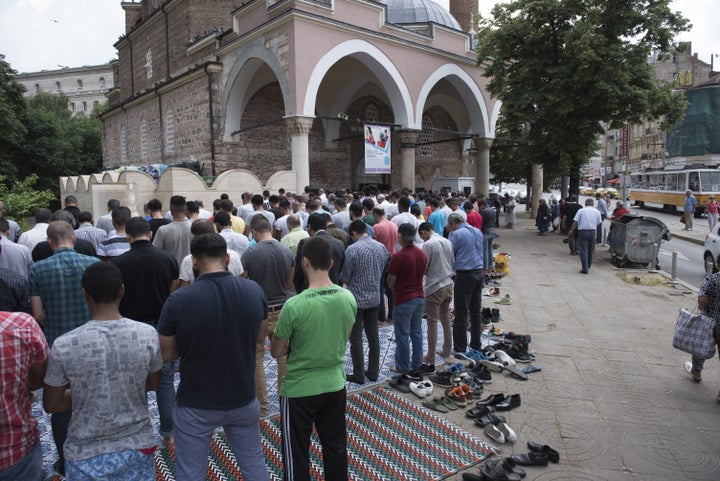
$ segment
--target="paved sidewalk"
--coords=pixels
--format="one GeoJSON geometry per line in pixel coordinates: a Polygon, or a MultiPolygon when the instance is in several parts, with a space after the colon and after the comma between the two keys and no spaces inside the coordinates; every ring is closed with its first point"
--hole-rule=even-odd
{"type": "MultiPolygon", "coordinates": [[[[560,235],[538,236],[527,213],[519,213],[515,230],[498,229],[499,251],[510,253],[510,274],[503,282],[501,294],[509,293],[513,300],[512,306],[500,306],[503,321],[497,325],[502,329],[532,335],[531,347],[543,372],[530,374],[529,381],[520,381],[497,373],[483,395],[498,392],[521,393],[522,406],[506,413],[509,425],[518,432],[519,440],[513,445],[500,445],[503,455],[527,452],[525,443],[529,440],[551,445],[560,452],[560,463],[542,467],[528,468],[527,480],[720,480],[720,405],[714,400],[720,388],[720,371],[717,358],[707,361],[701,384],[693,384],[682,365],[689,356],[672,348],[671,341],[678,310],[682,307],[692,308],[696,304],[697,293],[681,285],[644,286],[633,283],[631,278],[646,275],[648,270],[617,269],[610,263],[607,249],[599,248],[589,275],[579,274],[580,262],[578,256],[571,256],[560,235]],[[631,283],[618,276],[630,272],[631,283]]],[[[492,443],[461,411],[446,416],[468,431],[492,443]]],[[[485,299],[483,306],[499,307],[485,299]]],[[[477,466],[466,471],[477,473],[477,466]]],[[[461,480],[458,474],[448,479],[461,480]]]]}

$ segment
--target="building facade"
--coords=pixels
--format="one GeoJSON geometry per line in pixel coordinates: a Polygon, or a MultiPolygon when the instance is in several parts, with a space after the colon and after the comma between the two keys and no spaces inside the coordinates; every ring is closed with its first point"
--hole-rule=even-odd
{"type": "Polygon", "coordinates": [[[68,108],[73,114],[83,113],[90,114],[95,105],[107,103],[106,94],[114,87],[113,69],[112,64],[108,64],[51,70],[45,70],[38,72],[16,74],[15,80],[26,88],[25,97],[31,97],[41,92],[46,92],[56,94],[62,93],[68,97],[68,108]]]}
{"type": "Polygon", "coordinates": [[[150,1],[124,3],[127,32],[116,44],[119,59],[114,69],[115,87],[108,95],[110,109],[102,115],[105,167],[158,163],[174,165],[197,161],[202,174],[213,176],[230,169],[247,169],[264,182],[282,170],[293,173],[296,182],[285,189],[300,191],[308,185],[335,189],[368,185],[432,189],[434,177],[475,177],[477,192],[487,191],[489,180],[489,154],[500,104],[486,92],[482,66],[477,66],[470,33],[472,13],[477,10],[477,1],[451,0],[451,6],[466,26],[432,0],[386,0],[379,2],[356,0],[254,0],[238,6],[234,1],[180,0],[150,1]],[[364,127],[366,123],[385,125],[391,134],[391,174],[365,174],[364,127]]]}

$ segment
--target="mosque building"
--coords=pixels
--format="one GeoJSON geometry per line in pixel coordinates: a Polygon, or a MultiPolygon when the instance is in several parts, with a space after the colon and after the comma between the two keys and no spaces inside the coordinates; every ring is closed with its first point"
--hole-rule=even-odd
{"type": "Polygon", "coordinates": [[[114,63],[114,89],[108,93],[109,109],[102,115],[104,164],[108,167],[162,163],[172,166],[194,162],[202,175],[215,176],[230,169],[245,170],[265,184],[280,173],[293,180],[286,190],[301,191],[308,185],[336,189],[372,186],[431,190],[435,178],[474,178],[476,192],[487,192],[489,181],[489,158],[500,102],[488,95],[483,65],[478,65],[474,47],[473,17],[477,10],[477,0],[450,0],[450,12],[431,0],[251,0],[243,2],[220,0],[146,0],[121,3],[126,15],[126,33],[117,41],[118,61],[114,63]],[[388,152],[383,169],[369,169],[366,146],[379,143],[388,152]],[[376,135],[368,138],[368,125],[376,135]]]}

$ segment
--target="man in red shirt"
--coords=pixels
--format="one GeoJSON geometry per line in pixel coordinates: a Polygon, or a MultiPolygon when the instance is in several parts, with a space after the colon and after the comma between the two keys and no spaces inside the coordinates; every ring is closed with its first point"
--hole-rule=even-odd
{"type": "Polygon", "coordinates": [[[463,207],[465,212],[467,216],[467,223],[472,226],[478,229],[478,230],[482,230],[482,217],[476,210],[473,203],[469,200],[464,203],[463,207]]]}
{"type": "Polygon", "coordinates": [[[0,479],[39,480],[42,475],[42,454],[38,424],[31,411],[30,391],[41,388],[50,349],[38,324],[32,316],[21,312],[0,312],[0,410],[3,414],[0,420],[0,479]]]}
{"type": "Polygon", "coordinates": [[[425,305],[423,282],[423,278],[427,261],[427,256],[422,250],[414,245],[416,229],[411,223],[400,224],[398,229],[399,239],[402,248],[393,255],[388,271],[387,283],[394,291],[394,308],[393,313],[396,339],[395,368],[398,373],[405,373],[418,370],[422,362],[423,350],[422,316],[425,305]],[[410,341],[412,345],[412,356],[410,350],[410,341]]]}

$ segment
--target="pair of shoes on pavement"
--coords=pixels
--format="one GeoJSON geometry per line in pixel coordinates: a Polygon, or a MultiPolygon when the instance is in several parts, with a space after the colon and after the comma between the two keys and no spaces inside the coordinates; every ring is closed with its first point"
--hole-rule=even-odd
{"type": "Polygon", "coordinates": [[[517,436],[515,432],[510,428],[506,422],[499,422],[496,424],[489,424],[485,426],[484,431],[485,434],[496,442],[500,444],[504,444],[506,442],[513,443],[517,440],[517,436]]]}
{"type": "Polygon", "coordinates": [[[494,408],[494,410],[501,411],[508,411],[521,405],[521,399],[520,394],[516,394],[508,395],[504,393],[497,393],[489,396],[479,401],[475,404],[479,407],[485,406],[494,408]]]}
{"type": "Polygon", "coordinates": [[[411,392],[420,398],[423,399],[428,396],[432,395],[433,389],[433,383],[428,380],[422,380],[424,381],[412,382],[409,383],[409,388],[411,392]]]}

